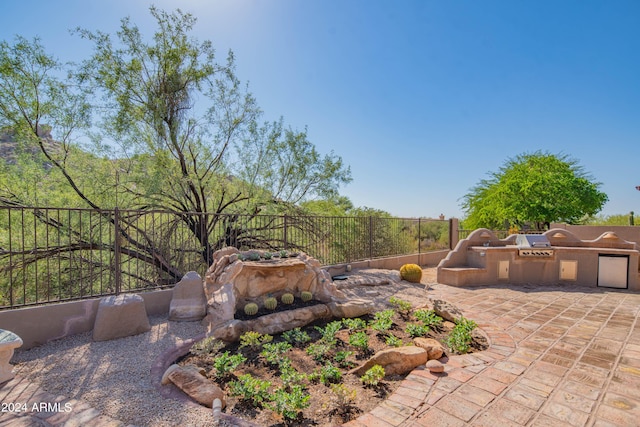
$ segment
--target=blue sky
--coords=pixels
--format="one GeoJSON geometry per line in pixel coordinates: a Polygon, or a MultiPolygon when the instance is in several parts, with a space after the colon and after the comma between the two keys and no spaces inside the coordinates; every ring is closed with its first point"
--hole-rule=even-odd
{"type": "Polygon", "coordinates": [[[79,60],[89,55],[91,46],[67,31],[78,26],[113,33],[127,15],[149,36],[155,27],[147,8],[152,4],[167,11],[179,8],[198,17],[195,37],[212,41],[222,60],[229,48],[235,52],[238,77],[247,82],[269,121],[283,116],[286,123],[296,129],[308,128],[309,138],[323,154],[332,150],[351,166],[353,182],[340,191],[357,205],[382,209],[398,216],[463,217],[459,199],[491,171],[496,171],[510,157],[539,150],[572,156],[600,183],[610,199],[601,212],[606,215],[640,212],[640,193],[634,187],[640,184],[640,1],[539,1],[265,0],[126,0],[94,1],[80,0],[0,1],[0,39],[11,40],[16,33],[29,38],[38,35],[49,52],[63,60],[79,60]]]}

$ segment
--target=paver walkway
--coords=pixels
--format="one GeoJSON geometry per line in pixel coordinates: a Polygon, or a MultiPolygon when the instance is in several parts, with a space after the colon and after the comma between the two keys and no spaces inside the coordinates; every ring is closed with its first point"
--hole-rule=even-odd
{"type": "MultiPolygon", "coordinates": [[[[467,318],[475,320],[488,336],[491,344],[487,351],[470,355],[450,357],[444,374],[433,374],[421,368],[414,370],[392,396],[372,411],[349,423],[346,427],[399,426],[566,426],[623,427],[640,425],[640,293],[599,288],[536,286],[500,286],[472,288],[458,288],[442,285],[431,285],[428,296],[446,300],[458,306],[467,318]]],[[[44,426],[53,425],[114,426],[123,424],[103,416],[84,403],[71,400],[74,404],[71,413],[0,414],[0,426],[44,426]]],[[[65,401],[63,397],[49,396],[35,385],[17,378],[0,388],[0,402],[9,402],[16,396],[27,396],[35,401],[55,402],[65,401]]]]}
{"type": "Polygon", "coordinates": [[[490,338],[490,349],[476,354],[450,357],[444,374],[433,374],[421,368],[414,370],[392,396],[369,413],[345,425],[349,427],[376,426],[595,426],[600,427],[640,425],[640,294],[633,292],[600,288],[533,286],[517,286],[469,288],[457,288],[433,284],[430,296],[444,299],[458,306],[466,317],[477,321],[490,338]]]}

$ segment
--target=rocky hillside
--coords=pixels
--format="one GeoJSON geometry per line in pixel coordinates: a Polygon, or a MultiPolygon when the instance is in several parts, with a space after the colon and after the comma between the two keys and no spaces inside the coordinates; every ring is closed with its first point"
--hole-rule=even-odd
{"type": "MultiPolygon", "coordinates": [[[[19,144],[16,133],[11,129],[2,129],[0,132],[0,158],[10,164],[16,164],[17,152],[19,148],[19,144]]],[[[61,150],[61,144],[52,138],[50,127],[41,127],[39,133],[44,142],[44,145],[53,152],[61,150]]],[[[40,152],[40,147],[36,144],[32,144],[26,149],[34,155],[40,152]]]]}

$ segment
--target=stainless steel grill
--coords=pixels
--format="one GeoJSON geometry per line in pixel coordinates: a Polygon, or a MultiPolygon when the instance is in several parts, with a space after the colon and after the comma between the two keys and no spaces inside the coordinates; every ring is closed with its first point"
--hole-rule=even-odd
{"type": "Polygon", "coordinates": [[[525,234],[521,234],[516,237],[516,244],[519,249],[519,256],[524,257],[549,257],[553,256],[554,251],[551,247],[550,243],[546,236],[542,235],[525,234]]]}

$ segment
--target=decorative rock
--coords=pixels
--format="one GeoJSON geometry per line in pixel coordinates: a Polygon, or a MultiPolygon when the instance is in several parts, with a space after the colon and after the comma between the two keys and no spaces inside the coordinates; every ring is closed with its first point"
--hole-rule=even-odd
{"type": "Polygon", "coordinates": [[[12,367],[9,363],[13,355],[15,349],[21,346],[23,343],[22,339],[17,335],[11,331],[0,329],[0,384],[10,380],[15,376],[12,371],[12,367]]]}
{"type": "Polygon", "coordinates": [[[433,373],[440,373],[444,372],[444,366],[440,361],[433,359],[435,360],[429,360],[425,365],[428,370],[433,373]]]}
{"type": "Polygon", "coordinates": [[[375,365],[381,365],[385,370],[385,375],[398,375],[408,373],[417,367],[426,363],[428,356],[427,351],[421,348],[412,346],[401,347],[383,350],[377,353],[361,366],[353,369],[350,373],[360,376],[364,374],[369,369],[375,365]]]}
{"type": "Polygon", "coordinates": [[[207,303],[205,297],[202,278],[196,271],[190,271],[184,275],[180,281],[174,287],[169,312],[169,320],[174,321],[196,321],[200,320],[205,316],[207,303]]]}
{"type": "Polygon", "coordinates": [[[371,313],[375,308],[372,302],[358,299],[354,299],[343,303],[335,302],[328,303],[327,305],[333,317],[340,319],[343,318],[348,318],[359,317],[371,313]]]}
{"type": "Polygon", "coordinates": [[[437,315],[441,317],[446,320],[456,323],[459,318],[463,316],[461,311],[457,307],[446,301],[437,299],[433,301],[433,309],[437,315]]]}
{"type": "Polygon", "coordinates": [[[102,298],[99,304],[93,330],[93,341],[103,341],[135,335],[149,331],[151,328],[147,315],[143,299],[140,295],[134,294],[121,294],[121,295],[102,298]]]}
{"type": "Polygon", "coordinates": [[[217,290],[208,301],[208,313],[203,321],[203,325],[208,325],[213,328],[219,325],[234,319],[237,298],[233,283],[227,283],[217,290]]]}
{"type": "Polygon", "coordinates": [[[436,359],[440,359],[444,353],[444,348],[441,343],[436,340],[432,338],[422,338],[418,337],[413,340],[415,345],[426,350],[428,354],[428,359],[431,360],[436,359]]]}
{"type": "Polygon", "coordinates": [[[162,384],[166,384],[170,381],[196,401],[202,405],[212,408],[215,399],[220,399],[222,409],[226,404],[224,393],[219,387],[211,382],[194,369],[183,368],[175,364],[169,367],[162,378],[162,384]]]}

